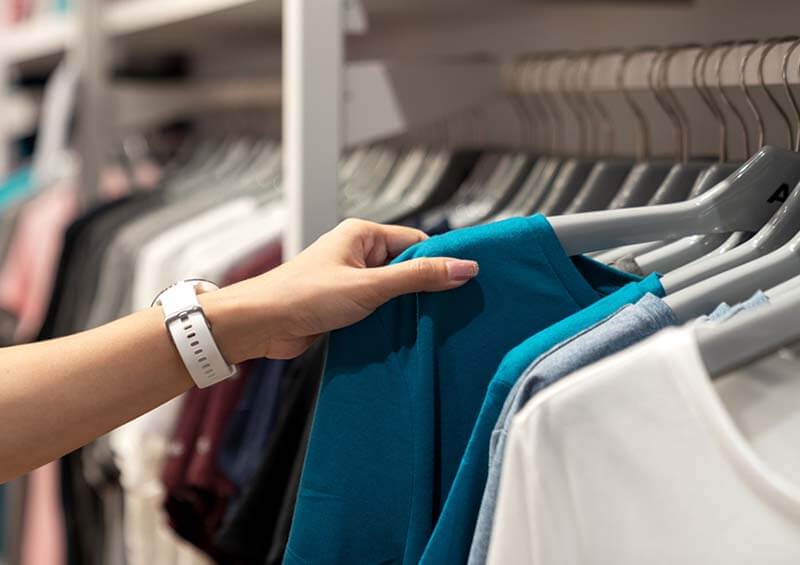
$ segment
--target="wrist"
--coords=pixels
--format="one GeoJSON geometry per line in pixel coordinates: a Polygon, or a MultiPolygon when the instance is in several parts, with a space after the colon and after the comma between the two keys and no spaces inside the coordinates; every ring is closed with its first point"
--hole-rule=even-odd
{"type": "Polygon", "coordinates": [[[197,297],[211,326],[211,331],[220,350],[227,362],[235,364],[263,356],[265,343],[269,340],[269,329],[275,326],[270,323],[272,307],[261,304],[254,304],[243,298],[236,290],[236,286],[201,294],[197,297]]]}

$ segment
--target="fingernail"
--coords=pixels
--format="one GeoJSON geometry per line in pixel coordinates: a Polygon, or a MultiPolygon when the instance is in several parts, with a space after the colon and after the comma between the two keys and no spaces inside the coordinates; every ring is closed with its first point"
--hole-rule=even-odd
{"type": "Polygon", "coordinates": [[[455,281],[465,281],[473,278],[479,273],[479,264],[475,261],[457,260],[446,261],[446,266],[449,279],[455,281]]]}

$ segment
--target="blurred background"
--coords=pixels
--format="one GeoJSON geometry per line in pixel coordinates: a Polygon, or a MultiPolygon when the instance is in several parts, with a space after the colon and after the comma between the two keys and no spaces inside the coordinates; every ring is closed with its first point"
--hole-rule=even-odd
{"type": "MultiPolygon", "coordinates": [[[[53,338],[101,324],[148,305],[153,295],[171,281],[194,274],[227,283],[263,271],[296,253],[347,215],[383,221],[406,221],[450,196],[481,165],[481,178],[517,174],[523,165],[509,155],[544,154],[741,162],[763,143],[793,146],[800,121],[792,98],[800,80],[800,53],[796,52],[800,4],[791,0],[402,0],[0,0],[0,340],[6,344],[53,338]],[[426,186],[452,186],[449,194],[410,189],[411,179],[426,186]]],[[[3,488],[1,554],[7,563],[259,563],[281,561],[287,514],[256,532],[234,522],[232,504],[259,462],[242,463],[242,478],[216,463],[228,422],[245,394],[241,387],[194,399],[194,421],[177,402],[3,488]],[[178,439],[172,432],[179,420],[189,435],[178,439]],[[183,454],[199,455],[191,472],[183,454]]],[[[285,462],[303,458],[301,439],[285,452],[285,462]]],[[[291,519],[291,487],[282,493],[291,519]]]]}

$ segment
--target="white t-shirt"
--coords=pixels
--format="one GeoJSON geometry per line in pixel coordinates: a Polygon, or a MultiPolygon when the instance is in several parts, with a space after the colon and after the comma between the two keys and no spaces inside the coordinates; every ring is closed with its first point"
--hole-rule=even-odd
{"type": "Polygon", "coordinates": [[[509,436],[488,560],[491,564],[706,565],[796,564],[800,562],[800,376],[795,360],[781,371],[745,370],[712,384],[701,360],[691,328],[668,329],[634,347],[575,373],[534,398],[517,416],[509,436]]]}

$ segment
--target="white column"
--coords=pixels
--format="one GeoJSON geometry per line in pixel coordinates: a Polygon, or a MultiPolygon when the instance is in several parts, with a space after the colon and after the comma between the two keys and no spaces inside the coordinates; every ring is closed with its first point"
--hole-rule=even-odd
{"type": "Polygon", "coordinates": [[[77,49],[82,62],[80,95],[78,101],[80,121],[79,126],[79,143],[82,166],[81,184],[85,202],[91,201],[98,194],[99,176],[107,156],[110,126],[109,98],[110,94],[109,77],[109,47],[103,23],[102,0],[80,0],[78,4],[79,20],[79,29],[77,49]]]}
{"type": "Polygon", "coordinates": [[[344,34],[341,2],[337,0],[283,0],[283,120],[284,186],[289,214],[289,223],[285,236],[284,254],[291,258],[339,221],[337,197],[338,189],[338,168],[341,146],[341,119],[343,94],[344,34]]]}

